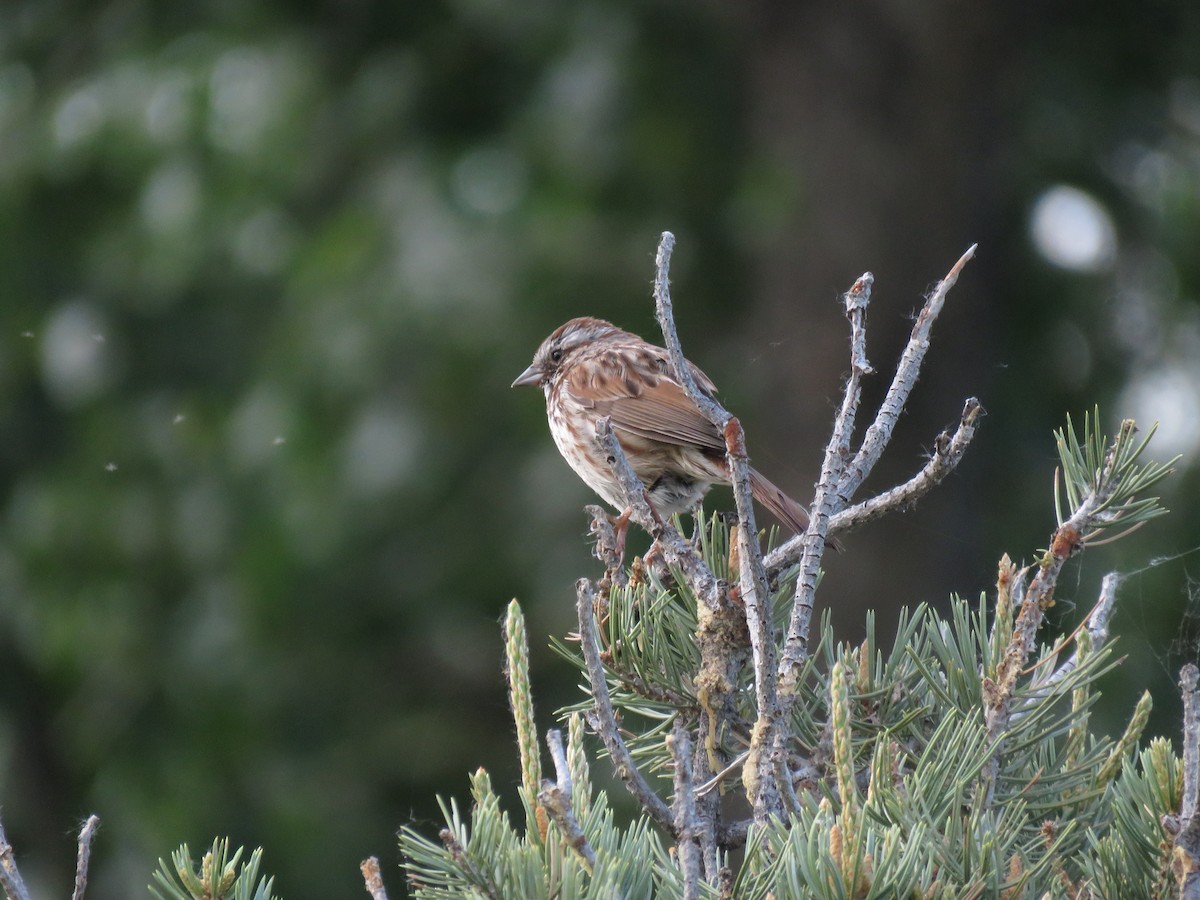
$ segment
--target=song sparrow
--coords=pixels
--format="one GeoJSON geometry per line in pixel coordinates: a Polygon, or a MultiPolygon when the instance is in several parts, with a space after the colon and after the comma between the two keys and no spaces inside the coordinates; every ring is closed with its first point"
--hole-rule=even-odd
{"type": "MultiPolygon", "coordinates": [[[[657,512],[664,516],[693,510],[715,482],[729,484],[725,442],[718,431],[690,400],[682,386],[673,379],[666,351],[599,318],[574,318],[555,330],[539,347],[530,366],[516,378],[512,386],[541,386],[546,397],[549,428],[559,451],[583,481],[612,506],[621,511],[626,505],[619,485],[594,440],[596,420],[609,415],[615,435],[657,512]]],[[[799,534],[807,529],[809,518],[804,508],[754,469],[750,470],[752,495],[778,519],[799,534]]],[[[691,362],[687,363],[700,390],[714,394],[716,385],[691,362]]]]}

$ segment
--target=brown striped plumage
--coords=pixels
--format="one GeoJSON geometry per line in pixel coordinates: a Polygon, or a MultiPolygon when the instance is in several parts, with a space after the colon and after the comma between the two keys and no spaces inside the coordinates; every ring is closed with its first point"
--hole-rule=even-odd
{"type": "MultiPolygon", "coordinates": [[[[609,415],[615,433],[638,478],[645,484],[655,509],[663,516],[693,510],[714,483],[729,483],[724,441],[716,428],[704,417],[671,375],[666,351],[601,319],[575,318],[556,329],[539,347],[531,364],[512,384],[543,387],[550,431],[562,455],[581,478],[608,503],[620,511],[625,505],[619,486],[594,441],[596,420],[609,415]]],[[[752,468],[751,485],[753,496],[796,533],[803,533],[809,523],[805,509],[752,468]]],[[[716,387],[705,374],[689,362],[692,375],[703,392],[715,393],[716,387]]]]}

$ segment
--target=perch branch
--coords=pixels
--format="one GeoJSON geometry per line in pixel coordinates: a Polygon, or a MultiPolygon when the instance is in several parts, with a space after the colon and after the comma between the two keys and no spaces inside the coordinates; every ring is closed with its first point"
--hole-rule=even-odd
{"type": "Polygon", "coordinates": [[[604,580],[608,587],[615,583],[620,587],[627,586],[629,578],[627,571],[622,565],[623,557],[622,548],[611,518],[603,508],[597,505],[588,505],[583,508],[590,520],[589,533],[595,538],[594,555],[605,565],[605,575],[604,580]]]}
{"type": "Polygon", "coordinates": [[[739,523],[737,534],[739,585],[750,634],[755,680],[757,721],[753,734],[751,756],[761,770],[747,779],[751,799],[757,819],[764,823],[770,815],[782,813],[775,779],[769,776],[769,758],[764,749],[774,743],[774,729],[779,719],[775,667],[776,642],[770,609],[770,596],[755,519],[750,480],[750,464],[741,423],[709,394],[700,390],[682,348],[675,323],[669,287],[669,270],[675,237],[669,232],[663,232],[657,252],[654,291],[656,314],[675,378],[695,406],[724,438],[727,462],[739,523]]]}

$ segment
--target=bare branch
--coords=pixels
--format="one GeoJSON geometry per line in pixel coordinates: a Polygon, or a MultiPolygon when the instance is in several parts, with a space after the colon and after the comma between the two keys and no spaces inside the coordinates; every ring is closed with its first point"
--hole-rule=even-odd
{"type": "Polygon", "coordinates": [[[567,843],[577,854],[589,875],[594,871],[596,860],[595,852],[589,844],[572,806],[573,787],[560,730],[552,728],[547,734],[547,743],[554,763],[557,782],[543,780],[538,796],[539,801],[554,821],[567,843]]]}
{"type": "Polygon", "coordinates": [[[3,888],[9,900],[31,900],[30,894],[19,872],[16,864],[12,846],[9,842],[2,823],[0,823],[0,884],[3,888]]]}
{"type": "Polygon", "coordinates": [[[687,729],[681,719],[677,718],[673,725],[672,735],[669,739],[674,766],[674,809],[677,853],[684,880],[683,893],[684,900],[696,900],[700,895],[700,871],[701,865],[700,850],[697,840],[700,829],[697,818],[695,786],[693,780],[691,760],[692,748],[687,729]]]}
{"type": "Polygon", "coordinates": [[[908,344],[903,352],[891,385],[872,425],[867,429],[862,446],[852,462],[847,465],[838,486],[838,494],[847,498],[852,497],[872,470],[890,441],[893,429],[917,380],[929,342],[932,327],[943,307],[946,297],[965,265],[974,255],[977,245],[972,245],[954,265],[929,296],[913,327],[908,344]]]}
{"type": "Polygon", "coordinates": [[[1184,783],[1179,825],[1180,829],[1175,839],[1176,854],[1175,870],[1179,885],[1179,897],[1183,900],[1198,900],[1200,896],[1200,808],[1200,717],[1200,671],[1195,664],[1189,663],[1181,669],[1180,683],[1184,706],[1183,755],[1184,783]]]}
{"type": "Polygon", "coordinates": [[[656,275],[654,283],[654,295],[656,306],[656,317],[663,335],[674,377],[703,415],[722,432],[731,415],[713,397],[699,390],[692,373],[691,368],[683,352],[674,321],[669,288],[669,267],[675,239],[671,232],[663,232],[656,255],[656,275]]]}
{"type": "MultiPolygon", "coordinates": [[[[921,470],[906,482],[831,516],[829,527],[830,533],[839,533],[856,529],[887,514],[909,508],[946,478],[959,464],[976,433],[979,419],[987,413],[978,400],[973,397],[967,399],[954,435],[943,432],[934,440],[934,450],[929,460],[921,470]]],[[[803,550],[803,539],[793,538],[775,549],[764,558],[769,577],[773,577],[781,570],[799,560],[803,550]]]]}
{"type": "Polygon", "coordinates": [[[850,321],[852,334],[852,366],[840,408],[828,443],[810,515],[809,527],[802,544],[801,572],[798,580],[779,670],[779,677],[785,694],[791,694],[799,668],[807,652],[808,632],[818,575],[831,515],[845,507],[849,494],[840,489],[845,461],[849,454],[849,444],[860,400],[862,375],[871,370],[865,354],[865,316],[874,279],[870,272],[861,275],[843,297],[847,317],[850,321]]]}
{"type": "Polygon", "coordinates": [[[78,837],[77,866],[72,900],[82,900],[86,889],[90,859],[91,847],[95,833],[99,826],[100,820],[97,815],[91,814],[80,830],[78,837]]]}
{"type": "MultiPolygon", "coordinates": [[[[1115,603],[1117,589],[1121,579],[1117,572],[1109,572],[1102,580],[1100,595],[1096,604],[1080,626],[1085,624],[1091,637],[1092,648],[1097,651],[1106,643],[1109,635],[1108,625],[1115,603]]],[[[1045,688],[1054,685],[1066,677],[1079,665],[1079,654],[1077,649],[1066,662],[1049,675],[1045,682],[1045,688]]]]}
{"type": "Polygon", "coordinates": [[[739,517],[739,525],[736,532],[739,584],[749,630],[754,669],[757,718],[751,736],[750,763],[758,769],[744,778],[757,822],[765,825],[771,816],[783,814],[777,780],[773,776],[768,748],[775,744],[775,732],[781,718],[776,678],[776,637],[771,614],[771,597],[754,520],[748,466],[741,426],[735,417],[726,425],[725,436],[731,470],[739,469],[741,477],[734,478],[735,500],[739,517]]]}
{"type": "Polygon", "coordinates": [[[592,694],[596,709],[588,718],[607,749],[617,773],[645,812],[670,833],[674,830],[673,818],[669,809],[661,798],[651,789],[634,763],[628,748],[619,733],[603,666],[599,652],[598,637],[593,613],[594,589],[586,578],[576,582],[577,596],[577,608],[581,650],[587,667],[592,694]]]}
{"type": "Polygon", "coordinates": [[[372,900],[389,900],[382,880],[378,858],[373,856],[362,861],[360,868],[363,875],[366,889],[372,900]]]}
{"type": "Polygon", "coordinates": [[[906,509],[939,484],[957,467],[975,434],[979,420],[986,412],[977,398],[971,397],[966,400],[957,429],[952,436],[944,431],[934,440],[934,451],[926,465],[908,481],[838,514],[831,523],[831,530],[847,530],[858,527],[891,512],[906,509]]]}
{"type": "MultiPolygon", "coordinates": [[[[750,481],[750,468],[744,433],[739,421],[712,397],[698,388],[682,348],[674,320],[669,287],[669,266],[675,238],[670,232],[663,232],[657,252],[654,291],[657,318],[675,377],[698,409],[724,437],[727,451],[727,460],[739,522],[738,539],[739,583],[750,632],[755,671],[756,701],[759,718],[772,722],[777,719],[775,673],[775,636],[769,609],[769,593],[755,518],[750,481]]],[[[769,730],[764,724],[762,737],[767,739],[769,730]]],[[[770,802],[771,812],[778,812],[777,805],[770,802]]],[[[772,783],[771,779],[763,779],[763,786],[772,783]]],[[[760,805],[757,798],[751,797],[756,807],[760,805]]]]}
{"type": "Polygon", "coordinates": [[[1196,820],[1200,811],[1200,750],[1200,692],[1197,687],[1200,682],[1200,671],[1195,664],[1188,663],[1181,671],[1180,683],[1184,704],[1184,750],[1183,757],[1185,781],[1181,809],[1182,818],[1189,822],[1196,820]]]}

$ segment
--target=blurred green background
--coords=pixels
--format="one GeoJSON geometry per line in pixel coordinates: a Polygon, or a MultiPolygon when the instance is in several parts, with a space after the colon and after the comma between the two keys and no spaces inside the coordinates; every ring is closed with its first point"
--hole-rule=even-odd
{"type": "Polygon", "coordinates": [[[576,677],[550,656],[544,638],[571,630],[574,578],[599,570],[585,542],[587,492],[553,450],[538,392],[507,389],[549,330],[576,314],[598,315],[655,338],[649,287],[658,233],[675,231],[674,298],[684,344],[746,424],[756,465],[807,500],[848,361],[838,297],[865,268],[876,274],[868,354],[878,370],[864,409],[877,405],[922,295],[973,241],[981,248],[951,296],[917,393],[871,486],[883,489],[915,472],[934,437],[977,394],[990,413],[959,472],[916,510],[846,538],[848,552],[831,561],[821,598],[846,640],[860,640],[868,606],[888,629],[903,605],[989,589],[1002,551],[1028,560],[1052,531],[1053,428],[1100,402],[1107,420],[1163,421],[1156,453],[1185,459],[1163,491],[1173,515],[1074,564],[1057,600],[1065,628],[1079,621],[1106,569],[1130,572],[1113,626],[1129,659],[1109,681],[1100,726],[1118,730],[1144,686],[1156,694],[1155,733],[1178,734],[1174,671],[1197,653],[1196,556],[1175,558],[1200,544],[1200,5],[1194,2],[1021,4],[480,0],[363,2],[17,0],[0,5],[0,805],[23,871],[42,895],[68,892],[77,822],[101,814],[91,900],[140,896],[157,859],[185,839],[197,852],[217,834],[264,847],[284,897],[359,896],[358,860],[378,853],[394,896],[402,892],[393,832],[408,820],[436,829],[436,793],[466,794],[466,772],[484,764],[502,787],[517,778],[501,672],[499,614],[516,595],[529,616],[542,726],[574,695],[576,677]]]}

